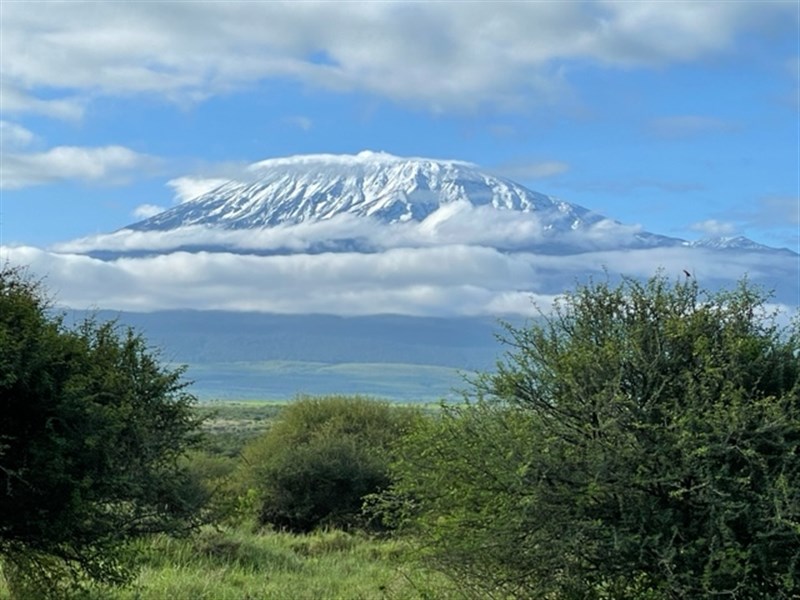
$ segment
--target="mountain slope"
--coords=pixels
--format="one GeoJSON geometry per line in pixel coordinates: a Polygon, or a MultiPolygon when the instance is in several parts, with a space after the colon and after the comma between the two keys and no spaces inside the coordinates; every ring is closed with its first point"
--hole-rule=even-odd
{"type": "Polygon", "coordinates": [[[211,225],[230,229],[255,228],[323,220],[342,214],[372,217],[384,223],[422,221],[443,206],[461,202],[498,209],[541,214],[548,226],[561,230],[577,229],[601,221],[604,217],[588,210],[532,191],[507,179],[484,173],[475,166],[465,162],[396,157],[385,153],[362,152],[357,155],[313,155],[263,161],[250,167],[252,178],[246,181],[231,181],[176,207],[128,227],[134,230],[167,230],[189,225],[211,225]]]}
{"type": "Polygon", "coordinates": [[[775,248],[758,243],[743,236],[726,237],[717,237],[707,238],[687,243],[689,247],[713,249],[714,250],[728,250],[754,252],[758,252],[779,253],[791,256],[795,256],[798,254],[787,248],[775,248]]]}
{"type": "Polygon", "coordinates": [[[391,246],[410,247],[449,244],[470,244],[489,247],[502,251],[531,251],[542,254],[561,255],[598,250],[649,249],[681,247],[740,253],[778,253],[796,256],[791,250],[769,248],[742,237],[689,241],[639,230],[638,226],[626,226],[581,206],[538,193],[508,179],[486,173],[473,164],[459,161],[401,157],[367,151],[354,155],[318,154],[266,160],[249,166],[246,178],[229,181],[177,206],[122,229],[117,233],[160,232],[177,235],[159,240],[159,248],[94,248],[89,254],[101,258],[144,255],[161,251],[218,251],[272,255],[276,254],[346,252],[378,252],[391,246]],[[304,229],[286,236],[287,228],[301,225],[304,229]]]}

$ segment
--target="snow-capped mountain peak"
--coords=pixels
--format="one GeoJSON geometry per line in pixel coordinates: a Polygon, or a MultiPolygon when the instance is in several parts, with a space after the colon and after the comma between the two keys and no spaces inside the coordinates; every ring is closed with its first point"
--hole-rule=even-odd
{"type": "Polygon", "coordinates": [[[135,230],[167,230],[189,225],[203,225],[229,229],[260,228],[328,219],[341,214],[370,217],[385,223],[424,220],[441,207],[460,202],[503,210],[537,213],[550,229],[574,230],[604,219],[588,210],[530,190],[508,179],[486,173],[473,164],[464,161],[398,157],[382,152],[365,151],[355,155],[318,154],[265,160],[251,165],[245,178],[230,181],[178,206],[128,227],[135,230]]]}
{"type": "Polygon", "coordinates": [[[407,162],[435,164],[439,165],[443,164],[458,165],[478,169],[477,165],[464,161],[450,159],[446,160],[436,160],[428,158],[414,157],[401,157],[382,151],[364,150],[354,155],[340,154],[320,154],[298,155],[268,159],[254,163],[248,167],[248,171],[256,173],[260,171],[284,167],[297,167],[306,168],[310,166],[316,168],[327,167],[334,169],[356,165],[374,165],[379,167],[392,164],[407,162]]]}
{"type": "Polygon", "coordinates": [[[741,236],[725,236],[706,238],[686,243],[687,246],[701,248],[705,248],[717,250],[736,250],[766,252],[779,252],[793,254],[797,254],[786,248],[775,248],[758,243],[746,237],[741,236]]]}
{"type": "MultiPolygon", "coordinates": [[[[600,249],[694,247],[726,252],[789,251],[769,248],[742,237],[691,242],[644,231],[638,226],[626,226],[588,209],[531,190],[507,178],[489,173],[466,161],[399,157],[384,152],[364,151],[354,155],[313,154],[270,159],[252,164],[239,179],[226,181],[216,187],[155,216],[129,226],[122,231],[176,232],[176,247],[231,247],[220,240],[223,233],[258,233],[258,240],[269,238],[266,251],[290,251],[299,246],[317,251],[375,251],[385,246],[381,238],[390,232],[393,243],[432,245],[475,243],[507,251],[529,250],[547,254],[573,253],[600,249]],[[307,231],[298,234],[302,241],[271,235],[279,230],[302,224],[315,226],[314,242],[306,240],[307,231]],[[208,235],[195,231],[189,244],[182,234],[190,228],[208,230],[208,235]],[[396,226],[385,230],[381,226],[408,224],[399,234],[396,226]],[[335,233],[328,225],[336,223],[335,233]]],[[[255,241],[242,242],[238,236],[235,246],[252,246],[255,241]]]]}

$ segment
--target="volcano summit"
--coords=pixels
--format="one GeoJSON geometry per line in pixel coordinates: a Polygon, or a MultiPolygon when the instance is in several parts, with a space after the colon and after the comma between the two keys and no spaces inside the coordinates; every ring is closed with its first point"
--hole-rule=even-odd
{"type": "Polygon", "coordinates": [[[451,160],[440,161],[421,158],[403,158],[384,153],[365,151],[355,155],[311,155],[267,160],[251,165],[248,169],[251,178],[246,181],[230,181],[167,211],[128,227],[135,230],[166,230],[189,225],[210,225],[232,229],[256,228],[324,220],[343,214],[374,218],[383,223],[423,221],[441,208],[459,203],[527,213],[536,212],[553,228],[573,230],[594,224],[604,218],[582,207],[570,204],[530,190],[512,181],[482,172],[473,164],[451,160]]]}
{"type": "MultiPolygon", "coordinates": [[[[167,232],[186,229],[269,232],[277,235],[260,237],[274,251],[276,239],[293,226],[305,226],[298,230],[305,239],[309,234],[316,239],[302,248],[329,251],[373,251],[384,248],[387,241],[404,246],[475,243],[504,250],[530,249],[550,254],[605,248],[644,248],[685,244],[683,240],[647,233],[621,224],[588,209],[531,190],[511,180],[482,171],[475,165],[461,161],[398,157],[389,154],[365,151],[355,155],[310,155],[268,160],[252,164],[242,180],[228,181],[177,206],[125,228],[136,232],[167,232]],[[378,234],[363,231],[367,222],[382,232],[378,234]]],[[[209,234],[208,242],[220,236],[209,234]]]]}

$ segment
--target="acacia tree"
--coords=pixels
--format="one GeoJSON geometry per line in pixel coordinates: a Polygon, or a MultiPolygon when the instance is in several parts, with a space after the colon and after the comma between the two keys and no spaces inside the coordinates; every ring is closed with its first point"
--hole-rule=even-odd
{"type": "Polygon", "coordinates": [[[552,316],[524,328],[507,327],[504,341],[510,349],[495,371],[478,377],[468,404],[445,409],[440,419],[430,421],[408,439],[402,460],[395,465],[394,506],[441,567],[484,591],[501,591],[522,597],[598,598],[683,598],[687,597],[788,598],[800,594],[800,392],[798,327],[782,330],[766,311],[765,296],[744,282],[734,291],[708,295],[691,280],[672,285],[661,276],[642,284],[628,279],[617,287],[591,284],[563,297],[552,316]]]}
{"type": "Polygon", "coordinates": [[[141,336],[110,323],[85,322],[74,328],[66,328],[61,317],[53,316],[41,286],[16,269],[6,267],[0,270],[0,446],[0,557],[8,584],[20,595],[65,593],[86,579],[120,584],[131,576],[124,550],[131,539],[153,532],[180,532],[196,524],[202,494],[178,460],[196,440],[199,422],[190,409],[195,398],[186,392],[181,369],[164,368],[141,336]]]}

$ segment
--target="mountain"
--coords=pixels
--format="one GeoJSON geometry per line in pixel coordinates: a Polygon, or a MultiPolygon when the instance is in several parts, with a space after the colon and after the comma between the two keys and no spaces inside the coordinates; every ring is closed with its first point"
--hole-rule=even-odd
{"type": "MultiPolygon", "coordinates": [[[[420,225],[426,233],[459,228],[458,221],[468,210],[490,218],[526,218],[529,225],[535,223],[536,234],[523,239],[495,238],[489,245],[504,250],[535,249],[540,252],[555,253],[598,248],[598,231],[605,234],[616,226],[625,234],[614,237],[611,245],[642,248],[681,245],[684,240],[633,230],[584,207],[533,191],[509,179],[488,173],[468,162],[399,157],[384,153],[366,151],[355,155],[311,155],[267,160],[251,165],[244,180],[230,181],[173,208],[124,228],[130,231],[173,231],[192,226],[232,231],[269,229],[283,226],[323,224],[344,217],[369,220],[382,225],[420,225]]],[[[383,249],[373,242],[348,235],[333,235],[303,248],[307,252],[354,251],[367,252],[383,249]]],[[[185,244],[180,249],[230,250],[223,245],[205,244],[201,246],[185,244]]],[[[270,247],[269,253],[280,253],[282,249],[270,247]]],[[[247,251],[258,252],[258,248],[249,247],[247,251]]]]}
{"type": "MultiPolygon", "coordinates": [[[[229,181],[161,213],[128,226],[120,231],[139,232],[167,232],[199,227],[219,231],[263,231],[287,226],[323,224],[343,218],[366,219],[381,225],[419,225],[427,233],[459,228],[458,219],[465,210],[482,211],[481,216],[492,218],[520,216],[536,223],[535,233],[524,239],[511,240],[496,236],[489,245],[502,250],[534,250],[541,253],[558,254],[600,249],[688,247],[724,250],[794,253],[786,249],[776,250],[743,237],[715,238],[691,242],[627,227],[587,208],[533,191],[507,178],[491,174],[468,162],[399,157],[381,152],[364,151],[356,155],[316,154],[266,160],[251,165],[243,178],[229,181]]],[[[380,244],[340,230],[307,244],[302,250],[309,253],[339,251],[369,252],[381,250],[380,244]]],[[[180,238],[180,243],[170,249],[242,251],[242,246],[208,239],[200,242],[180,238]]],[[[245,244],[244,252],[260,254],[292,253],[298,249],[292,242],[282,247],[245,244]]],[[[96,251],[95,255],[113,257],[120,253],[96,251]]],[[[146,250],[127,250],[126,254],[147,254],[146,250]]]]}
{"type": "Polygon", "coordinates": [[[686,243],[690,247],[714,249],[715,250],[737,250],[772,253],[776,252],[795,257],[798,254],[786,248],[778,249],[755,242],[743,236],[722,236],[703,239],[686,243]]]}
{"type": "Polygon", "coordinates": [[[355,155],[311,155],[268,160],[254,164],[249,169],[252,176],[248,181],[231,181],[178,206],[127,227],[133,230],[167,230],[190,225],[207,225],[232,229],[249,229],[324,220],[343,214],[374,218],[383,223],[422,221],[445,205],[466,202],[474,206],[490,206],[496,209],[538,213],[545,217],[549,227],[559,230],[574,230],[602,221],[604,217],[584,208],[530,190],[510,180],[485,173],[469,163],[450,160],[442,161],[418,158],[402,158],[388,154],[365,151],[355,155]]]}
{"type": "Polygon", "coordinates": [[[406,400],[448,397],[462,384],[459,372],[490,369],[503,350],[494,340],[495,317],[525,318],[549,307],[554,297],[589,279],[614,283],[622,277],[647,278],[660,270],[669,280],[693,280],[710,290],[730,288],[741,277],[774,292],[775,306],[797,307],[799,255],[788,250],[769,248],[742,237],[689,241],[645,232],[582,207],[534,191],[465,162],[398,157],[382,153],[364,152],[351,156],[315,155],[268,160],[252,165],[245,175],[119,231],[64,244],[58,270],[49,266],[62,289],[73,288],[70,306],[85,307],[90,299],[101,307],[122,310],[120,321],[143,329],[171,361],[190,364],[190,374],[203,398],[287,398],[297,393],[358,392],[406,400]],[[94,284],[104,292],[102,301],[82,292],[94,284]]]}
{"type": "MultiPolygon", "coordinates": [[[[146,333],[149,342],[156,347],[168,349],[167,359],[197,365],[231,362],[237,363],[279,361],[331,363],[372,363],[422,365],[434,365],[468,371],[492,368],[501,348],[496,337],[502,330],[498,322],[491,317],[415,317],[399,315],[377,315],[353,317],[314,314],[296,315],[279,315],[267,313],[181,310],[146,312],[68,310],[65,315],[69,325],[77,324],[90,317],[102,322],[116,320],[125,325],[146,333]]],[[[519,325],[525,321],[518,318],[509,321],[519,325]]]]}

